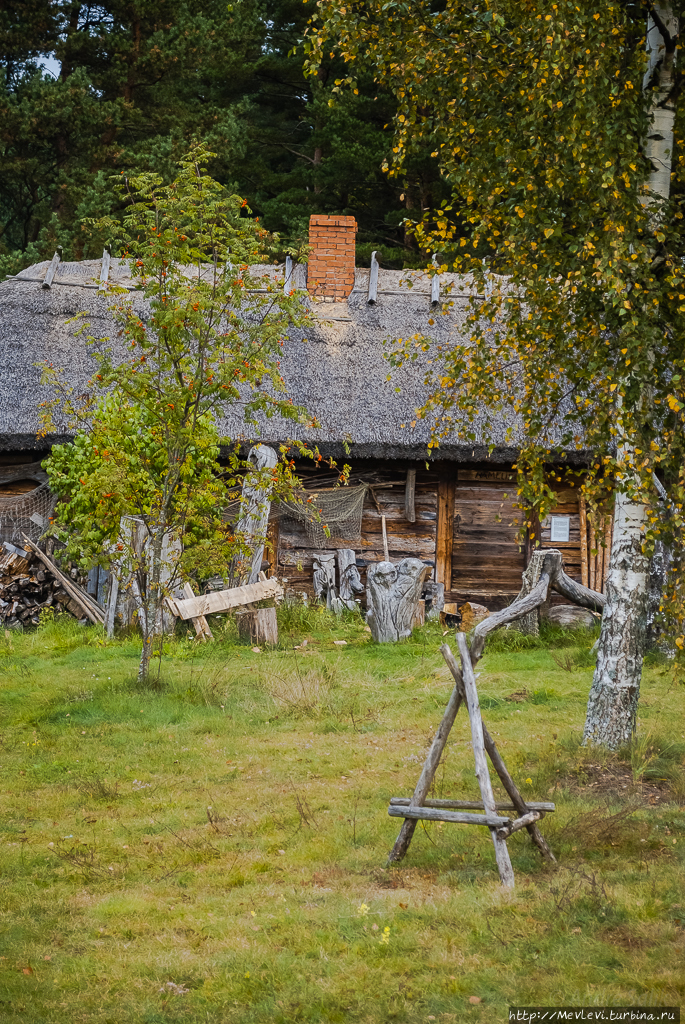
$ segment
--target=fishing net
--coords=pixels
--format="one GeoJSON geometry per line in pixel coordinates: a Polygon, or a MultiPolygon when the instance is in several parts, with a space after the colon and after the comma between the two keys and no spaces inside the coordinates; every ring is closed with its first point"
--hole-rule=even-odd
{"type": "Polygon", "coordinates": [[[346,540],[352,543],[359,543],[361,539],[361,526],[364,501],[369,485],[363,484],[356,487],[348,487],[317,491],[308,496],[303,493],[301,502],[295,501],[279,501],[278,514],[286,526],[289,520],[293,525],[299,523],[304,525],[308,538],[314,548],[327,548],[331,539],[346,540]],[[329,528],[329,536],[326,535],[325,527],[329,528]]]}
{"type": "Polygon", "coordinates": [[[34,489],[23,494],[0,494],[0,542],[8,541],[19,547],[23,546],[22,533],[26,534],[32,541],[37,542],[47,528],[56,500],[47,483],[42,483],[34,489]]]}

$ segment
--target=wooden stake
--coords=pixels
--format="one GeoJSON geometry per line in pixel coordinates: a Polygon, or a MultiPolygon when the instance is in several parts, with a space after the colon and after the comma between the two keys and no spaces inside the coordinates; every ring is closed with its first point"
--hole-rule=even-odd
{"type": "MultiPolygon", "coordinates": [[[[485,755],[483,727],[480,711],[475,677],[465,634],[457,632],[457,640],[462,666],[462,678],[471,727],[472,743],[477,777],[486,815],[496,816],[495,801],[485,755]]],[[[497,864],[502,884],[507,887],[514,888],[514,874],[505,840],[499,838],[496,828],[491,828],[491,832],[497,864]]]]}
{"type": "Polygon", "coordinates": [[[407,473],[405,493],[405,520],[412,523],[416,521],[415,502],[416,469],[408,469],[407,473]]]}
{"type": "Polygon", "coordinates": [[[386,519],[385,515],[381,515],[382,528],[382,532],[384,551],[384,560],[389,563],[389,555],[387,535],[386,526],[386,519]]]}
{"type": "Polygon", "coordinates": [[[584,587],[589,587],[588,560],[587,514],[585,498],[581,495],[579,498],[580,539],[581,561],[581,581],[584,587]]]}
{"type": "Polygon", "coordinates": [[[590,523],[589,540],[589,589],[595,591],[596,589],[596,555],[592,553],[596,546],[596,540],[594,524],[591,519],[590,523]]]}

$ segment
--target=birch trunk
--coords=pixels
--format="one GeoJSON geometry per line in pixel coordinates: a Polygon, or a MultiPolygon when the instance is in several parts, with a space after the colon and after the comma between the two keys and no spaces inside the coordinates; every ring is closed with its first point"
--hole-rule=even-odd
{"type": "MultiPolygon", "coordinates": [[[[606,583],[606,600],[598,649],[598,657],[588,704],[583,740],[614,749],[630,740],[636,729],[637,708],[647,625],[649,566],[642,550],[643,535],[646,516],[644,505],[628,501],[626,495],[616,491],[610,566],[606,583]]],[[[645,144],[645,153],[652,165],[643,202],[652,211],[652,224],[655,229],[663,217],[663,205],[669,199],[675,115],[674,69],[679,21],[670,3],[654,3],[648,22],[647,35],[648,68],[643,83],[643,89],[650,88],[650,127],[645,144]]]]}
{"type": "Polygon", "coordinates": [[[630,741],[635,730],[638,700],[646,632],[647,608],[648,560],[642,552],[642,533],[645,521],[645,507],[628,501],[624,494],[617,492],[610,566],[606,584],[606,602],[603,614],[597,661],[588,704],[583,740],[614,749],[630,741]]]}

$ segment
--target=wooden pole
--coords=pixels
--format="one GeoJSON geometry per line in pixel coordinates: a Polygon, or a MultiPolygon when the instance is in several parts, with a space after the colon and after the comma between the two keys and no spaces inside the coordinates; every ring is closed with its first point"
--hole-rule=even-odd
{"type": "Polygon", "coordinates": [[[415,502],[416,469],[408,469],[407,473],[405,493],[405,520],[412,523],[416,521],[415,502]]]}
{"type": "Polygon", "coordinates": [[[595,570],[595,585],[598,592],[602,592],[603,571],[604,559],[604,549],[603,545],[604,535],[604,516],[599,519],[595,538],[597,547],[596,563],[595,570]]]}
{"type": "MultiPolygon", "coordinates": [[[[411,808],[422,807],[430,789],[446,743],[462,701],[461,684],[461,674],[459,678],[455,677],[455,684],[442,720],[434,738],[410,803],[411,808]]],[[[388,858],[388,862],[392,863],[400,860],[405,856],[414,834],[417,824],[416,820],[406,818],[388,858]]]]}
{"type": "Polygon", "coordinates": [[[590,521],[589,544],[589,589],[595,591],[596,591],[596,555],[592,553],[596,546],[596,538],[594,524],[592,520],[590,521]]]}
{"type": "Polygon", "coordinates": [[[385,515],[381,515],[382,531],[383,542],[384,552],[384,560],[389,563],[389,555],[387,535],[386,526],[386,519],[385,515]]]}
{"type": "Polygon", "coordinates": [[[587,514],[585,498],[581,495],[579,499],[580,540],[581,562],[581,581],[584,587],[589,587],[588,560],[587,514]]]}
{"type": "MultiPolygon", "coordinates": [[[[471,726],[472,743],[477,777],[486,815],[497,816],[496,807],[485,754],[483,726],[480,711],[475,677],[465,634],[457,632],[457,640],[462,666],[462,678],[471,726]]],[[[497,829],[493,826],[491,833],[498,868],[502,884],[507,887],[514,888],[514,874],[505,840],[497,836],[497,829]]]]}
{"type": "MultiPolygon", "coordinates": [[[[486,751],[516,811],[522,816],[532,809],[540,809],[540,805],[527,805],[523,799],[506,766],[486,726],[482,722],[483,736],[486,751]]],[[[553,863],[557,861],[535,823],[527,826],[527,831],[545,859],[553,863]]],[[[461,672],[450,647],[445,643],[440,649],[446,663],[455,681],[456,688],[460,689],[463,684],[461,672]]],[[[480,656],[478,654],[472,663],[476,663],[480,656]]]]}

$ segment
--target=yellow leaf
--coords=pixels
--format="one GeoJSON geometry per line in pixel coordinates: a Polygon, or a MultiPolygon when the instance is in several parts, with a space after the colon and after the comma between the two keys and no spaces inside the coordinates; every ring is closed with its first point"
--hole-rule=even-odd
{"type": "Polygon", "coordinates": [[[551,237],[554,233],[554,228],[549,228],[544,230],[544,234],[546,238],[547,238],[551,237]]]}

